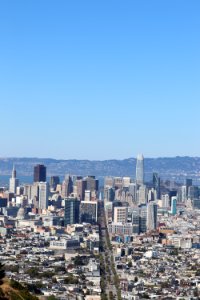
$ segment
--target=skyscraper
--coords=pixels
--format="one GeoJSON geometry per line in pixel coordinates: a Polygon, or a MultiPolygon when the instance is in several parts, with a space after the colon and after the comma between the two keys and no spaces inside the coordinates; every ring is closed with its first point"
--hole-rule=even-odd
{"type": "Polygon", "coordinates": [[[16,171],[14,166],[13,165],[12,176],[9,181],[9,191],[12,193],[16,193],[16,189],[19,184],[19,181],[16,177],[16,171]]]}
{"type": "Polygon", "coordinates": [[[171,200],[171,213],[172,215],[176,215],[177,211],[177,197],[172,197],[171,200]]]}
{"type": "Polygon", "coordinates": [[[142,154],[140,154],[137,156],[136,169],[136,183],[139,185],[143,185],[144,183],[144,158],[142,154]]]}
{"type": "Polygon", "coordinates": [[[46,182],[46,167],[43,165],[39,164],[35,166],[34,169],[34,182],[46,182]]]}
{"type": "Polygon", "coordinates": [[[81,223],[86,222],[86,223],[90,223],[92,224],[97,222],[97,213],[98,205],[97,201],[82,201],[80,204],[80,219],[81,223]]]}
{"type": "Polygon", "coordinates": [[[156,191],[157,195],[157,199],[160,199],[160,176],[159,178],[158,173],[153,173],[153,186],[156,191]]]}
{"type": "Polygon", "coordinates": [[[53,190],[56,190],[57,185],[60,184],[60,180],[59,176],[51,176],[50,181],[50,185],[53,190]]]}
{"type": "Polygon", "coordinates": [[[46,209],[48,208],[48,204],[49,188],[49,184],[46,182],[40,182],[39,185],[39,208],[42,209],[46,209]]]}
{"type": "Polygon", "coordinates": [[[73,191],[73,183],[72,179],[70,175],[66,175],[64,180],[62,184],[62,196],[64,197],[68,197],[73,191]]]}
{"type": "Polygon", "coordinates": [[[76,199],[78,198],[68,197],[69,198],[65,198],[65,215],[64,222],[66,227],[69,224],[75,224],[79,223],[79,216],[80,200],[76,199]]]}
{"type": "Polygon", "coordinates": [[[147,210],[147,230],[156,230],[157,226],[157,204],[153,202],[149,202],[151,203],[148,203],[147,210]]]}

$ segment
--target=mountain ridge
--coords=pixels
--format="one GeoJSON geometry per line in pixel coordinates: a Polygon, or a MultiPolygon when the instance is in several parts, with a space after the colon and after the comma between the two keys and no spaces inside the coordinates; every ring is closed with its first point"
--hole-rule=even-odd
{"type": "MultiPolygon", "coordinates": [[[[135,177],[136,158],[115,159],[101,160],[58,159],[50,158],[24,157],[5,157],[0,159],[0,175],[10,175],[14,164],[18,174],[18,175],[29,176],[33,175],[33,167],[37,164],[45,164],[47,168],[47,172],[48,176],[57,175],[62,176],[66,174],[86,175],[107,176],[128,176],[135,177]]],[[[200,175],[200,157],[180,156],[176,156],[174,157],[168,157],[146,158],[144,159],[145,169],[145,174],[147,177],[151,176],[153,172],[157,172],[164,178],[175,176],[184,176],[196,177],[200,175]]]]}

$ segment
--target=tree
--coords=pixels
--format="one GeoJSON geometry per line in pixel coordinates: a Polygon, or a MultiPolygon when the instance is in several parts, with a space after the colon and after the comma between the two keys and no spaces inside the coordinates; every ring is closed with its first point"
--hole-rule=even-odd
{"type": "Polygon", "coordinates": [[[3,283],[3,280],[5,276],[5,273],[4,266],[1,262],[0,265],[0,285],[4,284],[3,283]]]}

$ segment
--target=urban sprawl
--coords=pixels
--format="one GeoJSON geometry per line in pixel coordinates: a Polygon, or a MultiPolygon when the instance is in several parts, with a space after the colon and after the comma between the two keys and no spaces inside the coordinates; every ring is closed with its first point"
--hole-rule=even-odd
{"type": "Polygon", "coordinates": [[[0,261],[4,266],[7,278],[20,283],[39,299],[102,300],[123,299],[127,300],[150,299],[200,299],[200,187],[193,185],[192,179],[188,178],[181,184],[160,178],[158,173],[152,173],[152,182],[146,182],[144,178],[145,166],[143,155],[138,155],[136,169],[133,173],[133,178],[127,177],[104,177],[104,186],[99,186],[99,180],[93,176],[86,174],[86,177],[67,175],[62,183],[58,176],[52,176],[47,183],[45,165],[35,165],[33,172],[33,183],[20,185],[14,166],[8,188],[0,187],[0,261]]]}

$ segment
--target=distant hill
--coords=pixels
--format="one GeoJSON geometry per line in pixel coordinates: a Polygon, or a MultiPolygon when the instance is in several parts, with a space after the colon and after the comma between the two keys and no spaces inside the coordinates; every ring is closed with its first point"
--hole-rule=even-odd
{"type": "MultiPolygon", "coordinates": [[[[102,161],[78,160],[59,160],[48,158],[0,158],[0,175],[10,175],[14,163],[17,170],[18,175],[23,176],[32,176],[34,164],[46,164],[48,176],[55,175],[73,174],[80,175],[95,175],[99,177],[104,176],[130,176],[134,178],[135,176],[136,158],[130,158],[122,160],[106,160],[102,161]]],[[[157,172],[164,178],[179,178],[188,176],[189,177],[198,177],[200,173],[200,157],[182,157],[177,156],[177,157],[146,158],[145,159],[145,175],[148,180],[151,177],[153,172],[157,172]]]]}

